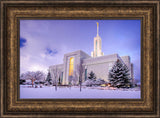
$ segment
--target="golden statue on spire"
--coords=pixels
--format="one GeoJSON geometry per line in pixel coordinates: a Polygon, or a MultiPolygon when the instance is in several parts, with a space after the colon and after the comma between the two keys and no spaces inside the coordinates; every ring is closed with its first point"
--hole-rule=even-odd
{"type": "Polygon", "coordinates": [[[99,23],[97,21],[96,24],[97,22],[97,27],[99,27],[99,23]]]}
{"type": "Polygon", "coordinates": [[[99,36],[99,23],[97,22],[96,21],[97,25],[97,36],[99,36]]]}

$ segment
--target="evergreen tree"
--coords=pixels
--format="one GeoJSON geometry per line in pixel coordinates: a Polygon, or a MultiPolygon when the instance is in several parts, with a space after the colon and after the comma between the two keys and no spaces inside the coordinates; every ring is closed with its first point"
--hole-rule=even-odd
{"type": "Polygon", "coordinates": [[[96,79],[95,72],[94,74],[92,70],[89,74],[89,77],[87,77],[91,80],[95,80],[96,79]]]}
{"type": "Polygon", "coordinates": [[[50,85],[51,83],[51,79],[52,81],[51,76],[49,71],[47,77],[46,82],[47,80],[50,85]]]}
{"type": "Polygon", "coordinates": [[[119,88],[119,87],[123,88],[130,87],[131,85],[130,79],[129,75],[131,75],[127,72],[129,72],[129,70],[125,64],[121,64],[123,63],[118,59],[115,63],[111,70],[109,72],[109,80],[111,84],[111,86],[119,88]]]}

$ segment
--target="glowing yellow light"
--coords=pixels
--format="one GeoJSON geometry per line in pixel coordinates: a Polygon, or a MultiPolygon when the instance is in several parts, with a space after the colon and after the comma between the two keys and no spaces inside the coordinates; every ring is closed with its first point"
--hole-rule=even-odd
{"type": "Polygon", "coordinates": [[[97,23],[97,27],[100,25],[98,24],[100,23],[96,22],[97,23]]]}
{"type": "Polygon", "coordinates": [[[74,58],[72,57],[70,58],[69,69],[69,76],[72,76],[73,74],[74,62],[74,58]]]}

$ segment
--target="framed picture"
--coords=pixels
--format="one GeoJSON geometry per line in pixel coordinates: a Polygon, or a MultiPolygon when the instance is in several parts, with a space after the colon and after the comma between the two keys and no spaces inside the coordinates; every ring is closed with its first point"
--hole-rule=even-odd
{"type": "Polygon", "coordinates": [[[78,99],[91,99],[118,98],[141,99],[140,78],[141,40],[141,21],[137,19],[133,20],[109,20],[104,20],[20,20],[20,99],[47,98],[67,99],[71,98],[78,99]],[[95,36],[94,38],[90,38],[91,36],[95,36]],[[120,43],[113,43],[118,42],[120,43]]]}
{"type": "Polygon", "coordinates": [[[159,1],[108,1],[40,1],[1,1],[1,49],[1,117],[149,117],[159,117],[159,1]]]}

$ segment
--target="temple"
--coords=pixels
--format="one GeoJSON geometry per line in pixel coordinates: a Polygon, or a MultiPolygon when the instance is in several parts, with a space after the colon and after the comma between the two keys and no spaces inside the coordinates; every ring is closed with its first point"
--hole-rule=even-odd
{"type": "Polygon", "coordinates": [[[66,85],[70,84],[70,77],[74,78],[75,81],[76,79],[76,84],[80,83],[79,82],[79,76],[82,76],[82,82],[86,81],[88,77],[88,75],[92,70],[95,74],[97,79],[102,79],[108,82],[108,77],[109,71],[113,66],[114,64],[118,59],[127,66],[130,71],[129,70],[131,80],[133,83],[133,77],[134,79],[133,72],[133,65],[130,60],[130,56],[121,56],[121,58],[118,54],[104,55],[104,53],[102,51],[102,40],[100,36],[99,35],[99,24],[97,21],[97,34],[95,38],[94,36],[94,49],[91,53],[91,56],[81,50],[76,51],[65,54],[64,53],[63,64],[54,65],[49,67],[49,71],[51,75],[53,81],[58,78],[59,79],[60,79],[62,85],[66,85]],[[56,74],[56,76],[54,75],[56,74]],[[54,77],[58,77],[56,78],[54,77]]]}

